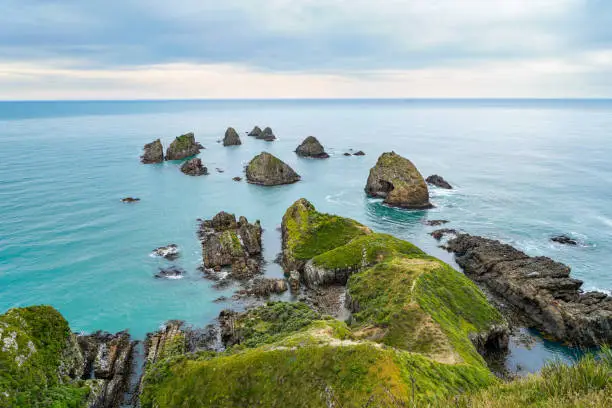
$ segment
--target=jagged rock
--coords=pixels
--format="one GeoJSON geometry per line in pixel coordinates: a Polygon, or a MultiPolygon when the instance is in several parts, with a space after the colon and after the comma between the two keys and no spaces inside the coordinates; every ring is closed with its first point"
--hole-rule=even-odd
{"type": "Polygon", "coordinates": [[[445,179],[438,175],[432,175],[428,177],[427,177],[426,181],[428,184],[436,186],[440,188],[447,189],[452,189],[452,187],[445,179]]]}
{"type": "Polygon", "coordinates": [[[202,222],[199,234],[202,243],[203,259],[203,268],[218,270],[226,266],[231,266],[231,276],[238,279],[250,278],[259,272],[260,266],[262,229],[258,220],[251,225],[245,217],[241,217],[237,223],[234,215],[224,212],[220,212],[211,220],[207,220],[202,222]]]}
{"type": "Polygon", "coordinates": [[[271,128],[270,127],[266,127],[262,132],[260,135],[256,136],[257,139],[261,139],[267,141],[274,141],[276,138],[271,128]]]}
{"type": "Polygon", "coordinates": [[[313,136],[308,136],[297,148],[295,151],[298,155],[302,157],[321,158],[329,158],[329,155],[325,152],[323,147],[317,139],[313,136]]]}
{"type": "Polygon", "coordinates": [[[153,255],[165,258],[171,260],[172,260],[176,259],[179,255],[179,249],[177,245],[175,244],[169,244],[169,245],[156,248],[152,252],[153,255]]]}
{"type": "Polygon", "coordinates": [[[232,179],[232,180],[238,182],[242,181],[242,177],[237,176],[232,179]]]}
{"type": "Polygon", "coordinates": [[[551,241],[561,244],[574,246],[578,245],[578,241],[566,235],[560,235],[551,238],[551,241]]]}
{"type": "Polygon", "coordinates": [[[236,320],[240,317],[240,313],[230,310],[222,310],[219,315],[218,320],[220,325],[221,337],[223,344],[227,347],[240,343],[240,337],[236,329],[236,320]]]}
{"type": "Polygon", "coordinates": [[[290,167],[284,162],[267,152],[263,152],[251,160],[246,169],[246,176],[248,183],[266,186],[270,186],[295,183],[301,179],[299,175],[290,167]]]}
{"type": "Polygon", "coordinates": [[[267,297],[273,294],[279,294],[284,292],[288,290],[287,280],[282,279],[256,278],[252,283],[249,289],[244,292],[248,295],[262,297],[267,297]]]}
{"type": "Polygon", "coordinates": [[[364,152],[360,150],[360,151],[355,152],[357,153],[353,153],[353,156],[365,156],[365,153],[364,152]]]}
{"type": "Polygon", "coordinates": [[[121,201],[124,203],[134,203],[140,201],[140,199],[139,198],[127,197],[126,198],[122,198],[121,201]]]}
{"type": "Polygon", "coordinates": [[[223,146],[234,146],[241,145],[241,141],[239,136],[235,129],[231,127],[230,127],[226,130],[225,135],[223,141],[223,146]]]}
{"type": "Polygon", "coordinates": [[[201,159],[197,158],[193,158],[183,163],[180,169],[182,173],[192,176],[197,176],[209,174],[207,168],[203,166],[201,159]]]}
{"type": "Polygon", "coordinates": [[[289,273],[289,279],[288,277],[289,285],[290,287],[292,292],[296,292],[299,290],[300,286],[300,274],[298,271],[294,270],[289,273]]]}
{"type": "Polygon", "coordinates": [[[164,159],[163,148],[162,144],[159,138],[153,142],[144,145],[144,152],[141,158],[141,162],[145,164],[158,163],[163,162],[164,159]]]}
{"type": "Polygon", "coordinates": [[[429,201],[429,192],[425,180],[411,161],[393,152],[389,153],[383,153],[379,158],[375,166],[370,171],[365,190],[366,194],[371,197],[377,197],[384,198],[384,203],[390,206],[411,209],[425,209],[433,207],[429,201]]]}
{"type": "Polygon", "coordinates": [[[195,140],[194,133],[189,133],[176,137],[175,139],[168,148],[165,159],[168,160],[181,160],[188,157],[194,156],[200,153],[199,144],[195,140]]]}
{"type": "Polygon", "coordinates": [[[486,286],[495,295],[514,306],[539,329],[558,340],[586,347],[612,343],[612,297],[598,292],[583,293],[580,289],[583,282],[570,277],[570,268],[547,257],[531,257],[512,247],[495,240],[465,234],[461,234],[448,242],[447,249],[455,254],[457,263],[462,267],[468,277],[486,286]]]}
{"type": "Polygon", "coordinates": [[[443,228],[445,229],[440,229],[433,231],[430,235],[435,239],[439,241],[446,235],[454,235],[458,232],[454,229],[443,228]]]}
{"type": "Polygon", "coordinates": [[[428,226],[438,226],[449,223],[449,221],[447,220],[428,220],[424,221],[424,224],[428,226]]]}
{"type": "Polygon", "coordinates": [[[156,275],[155,273],[155,278],[160,279],[178,279],[182,278],[184,274],[184,270],[180,268],[173,266],[172,267],[160,269],[158,273],[156,275]]]}
{"type": "Polygon", "coordinates": [[[263,133],[263,132],[259,126],[255,126],[251,132],[247,134],[249,135],[247,136],[253,136],[259,138],[263,133]]]}

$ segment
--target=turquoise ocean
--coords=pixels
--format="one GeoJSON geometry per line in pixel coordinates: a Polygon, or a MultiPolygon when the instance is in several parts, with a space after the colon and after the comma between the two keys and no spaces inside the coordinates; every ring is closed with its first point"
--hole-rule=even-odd
{"type": "MultiPolygon", "coordinates": [[[[267,276],[281,277],[283,271],[273,262],[281,246],[279,228],[284,210],[301,196],[311,201],[319,210],[354,218],[370,227],[409,240],[427,252],[456,266],[450,255],[438,247],[423,220],[450,219],[449,227],[506,241],[532,255],[545,255],[571,266],[574,276],[585,281],[584,288],[611,292],[612,281],[612,101],[600,100],[266,100],[254,101],[0,102],[0,313],[12,307],[50,303],[62,312],[76,332],[129,330],[138,339],[170,319],[183,319],[199,327],[210,323],[228,303],[213,303],[219,296],[231,296],[237,287],[218,289],[198,271],[202,256],[196,234],[198,218],[209,218],[222,210],[262,221],[267,276]],[[406,211],[384,207],[379,201],[366,198],[363,191],[369,170],[380,153],[393,150],[413,161],[423,175],[440,174],[456,187],[452,191],[431,188],[434,210],[406,211]],[[166,147],[175,136],[192,131],[206,148],[200,155],[211,175],[191,178],[180,173],[177,161],[145,166],[138,161],[144,144],[160,137],[166,147]],[[303,177],[301,183],[269,188],[232,181],[254,155],[266,150],[287,162],[303,177]],[[170,262],[149,256],[153,248],[170,243],[179,244],[182,256],[174,263],[186,270],[185,278],[176,280],[154,279],[155,273],[170,262]],[[317,137],[332,156],[327,160],[300,159],[292,151],[309,134],[317,137]],[[271,126],[279,140],[271,143],[245,136],[254,125],[271,126]],[[229,125],[240,132],[243,146],[226,148],[217,142],[229,125]],[[579,247],[560,246],[548,240],[554,234],[567,234],[579,240],[579,247]],[[125,196],[138,197],[143,201],[130,205],[119,202],[125,196]],[[365,151],[366,157],[343,156],[349,149],[365,151]]],[[[512,357],[529,371],[551,356],[566,358],[572,351],[542,339],[529,350],[517,347],[512,357]]]]}

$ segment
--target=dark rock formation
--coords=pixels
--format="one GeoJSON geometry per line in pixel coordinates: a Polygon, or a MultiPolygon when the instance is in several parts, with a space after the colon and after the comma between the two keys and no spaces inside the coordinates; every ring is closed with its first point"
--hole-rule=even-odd
{"type": "Polygon", "coordinates": [[[428,220],[424,221],[424,224],[428,226],[438,226],[449,223],[449,221],[447,220],[428,220]]]}
{"type": "Polygon", "coordinates": [[[455,253],[457,263],[464,269],[466,275],[475,281],[484,285],[494,294],[518,309],[534,326],[558,340],[587,347],[602,344],[612,344],[612,297],[600,292],[583,293],[580,289],[583,282],[570,277],[570,268],[547,257],[531,257],[520,251],[501,242],[467,234],[461,234],[447,243],[448,250],[455,253]]]}
{"type": "Polygon", "coordinates": [[[145,144],[144,148],[144,152],[141,158],[141,162],[145,164],[158,163],[162,162],[164,160],[163,147],[161,143],[160,138],[151,143],[145,144]]]}
{"type": "Polygon", "coordinates": [[[134,343],[127,332],[113,334],[102,332],[98,332],[91,335],[79,336],[78,342],[81,349],[85,366],[84,373],[84,379],[96,379],[95,384],[89,397],[87,406],[93,408],[111,408],[118,407],[123,401],[124,393],[128,390],[131,371],[131,362],[134,343]]]}
{"type": "Polygon", "coordinates": [[[152,252],[153,255],[165,258],[171,260],[172,260],[176,259],[179,255],[179,249],[177,245],[175,244],[169,244],[169,245],[156,248],[152,252]]]}
{"type": "Polygon", "coordinates": [[[551,238],[551,241],[561,244],[574,246],[578,245],[578,241],[566,235],[560,235],[551,238]]]}
{"type": "Polygon", "coordinates": [[[458,232],[454,229],[443,228],[445,229],[440,229],[433,231],[430,235],[434,238],[439,241],[446,235],[454,235],[458,232]]]}
{"type": "Polygon", "coordinates": [[[353,156],[365,156],[365,153],[364,152],[360,150],[360,151],[355,152],[357,153],[353,153],[353,156]]]}
{"type": "Polygon", "coordinates": [[[271,128],[270,127],[266,127],[261,134],[262,135],[257,136],[257,139],[261,139],[267,141],[274,141],[276,138],[271,128]]]}
{"type": "Polygon", "coordinates": [[[265,186],[270,186],[295,183],[300,180],[300,176],[290,167],[282,161],[269,153],[263,152],[252,159],[246,169],[246,176],[248,183],[257,184],[265,186]]]}
{"type": "Polygon", "coordinates": [[[224,173],[224,170],[220,168],[216,168],[216,171],[219,173],[224,173]]]}
{"type": "Polygon", "coordinates": [[[234,176],[232,180],[238,182],[242,181],[242,177],[236,176],[235,178],[234,176]]]}
{"type": "Polygon", "coordinates": [[[175,266],[171,266],[173,267],[165,268],[160,268],[159,273],[155,274],[155,278],[160,279],[181,279],[184,274],[184,270],[175,266]]]}
{"type": "Polygon", "coordinates": [[[349,157],[347,156],[351,156],[351,153],[345,152],[343,155],[349,157]]]}
{"type": "Polygon", "coordinates": [[[452,187],[445,179],[438,175],[432,175],[428,177],[427,177],[426,181],[428,184],[436,186],[440,188],[447,189],[452,189],[452,187]]]}
{"type": "Polygon", "coordinates": [[[193,158],[183,163],[180,169],[182,173],[192,176],[199,176],[208,174],[208,170],[202,163],[201,159],[197,158],[193,158]]]}
{"type": "Polygon", "coordinates": [[[302,157],[321,158],[329,158],[329,155],[325,152],[323,147],[317,139],[313,136],[308,136],[297,148],[295,151],[298,155],[302,157]]]}
{"type": "Polygon", "coordinates": [[[234,214],[220,212],[211,220],[202,221],[199,234],[202,243],[203,259],[203,267],[220,271],[222,267],[231,266],[231,276],[237,279],[249,278],[258,273],[260,269],[261,257],[261,241],[262,229],[258,220],[251,225],[245,217],[241,217],[237,223],[234,214]]]}
{"type": "Polygon", "coordinates": [[[127,197],[120,200],[124,203],[133,203],[138,202],[141,200],[138,198],[131,197],[127,197]]]}
{"type": "Polygon", "coordinates": [[[235,129],[231,127],[230,127],[226,130],[225,135],[223,141],[223,146],[234,146],[241,145],[241,141],[239,136],[235,129]]]}
{"type": "Polygon", "coordinates": [[[166,160],[181,160],[188,157],[194,156],[200,153],[199,144],[195,140],[194,133],[187,133],[176,138],[167,149],[166,160]]]}
{"type": "Polygon", "coordinates": [[[259,126],[255,126],[251,132],[247,134],[249,135],[247,136],[253,136],[257,138],[259,138],[262,136],[263,132],[259,126]]]}
{"type": "Polygon", "coordinates": [[[425,209],[433,207],[429,201],[429,192],[425,180],[411,161],[393,152],[389,153],[383,153],[379,158],[375,166],[370,171],[365,190],[366,194],[371,197],[377,197],[384,198],[384,203],[390,206],[411,209],[425,209]]]}
{"type": "Polygon", "coordinates": [[[288,285],[286,280],[282,279],[257,278],[253,280],[253,281],[250,287],[244,291],[245,294],[253,296],[262,297],[267,297],[273,294],[279,294],[284,292],[288,290],[288,285]]]}

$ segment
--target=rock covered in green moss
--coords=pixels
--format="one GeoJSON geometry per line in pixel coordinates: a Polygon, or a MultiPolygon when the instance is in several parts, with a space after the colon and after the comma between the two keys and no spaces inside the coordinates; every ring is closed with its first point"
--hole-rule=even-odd
{"type": "Polygon", "coordinates": [[[176,137],[174,141],[170,145],[167,150],[165,160],[180,160],[184,159],[188,157],[194,156],[200,153],[200,146],[195,140],[195,136],[192,132],[176,137]]]}
{"type": "Polygon", "coordinates": [[[281,160],[267,152],[262,152],[250,161],[246,169],[246,176],[248,183],[266,186],[271,186],[295,183],[301,179],[299,175],[294,170],[281,160]]]}
{"type": "Polygon", "coordinates": [[[241,141],[239,136],[235,129],[232,127],[230,127],[226,130],[223,141],[223,146],[234,146],[241,145],[241,141]]]}
{"type": "Polygon", "coordinates": [[[308,136],[296,149],[297,155],[302,157],[321,158],[329,158],[329,155],[325,152],[324,148],[315,136],[308,136]]]}
{"type": "Polygon", "coordinates": [[[384,203],[391,206],[409,209],[425,209],[433,207],[429,200],[429,193],[427,185],[422,176],[412,162],[394,152],[389,153],[383,153],[379,158],[375,166],[371,170],[366,184],[365,191],[368,196],[384,198],[384,203]]]}
{"type": "Polygon", "coordinates": [[[141,157],[141,162],[145,164],[159,163],[163,162],[164,158],[163,147],[159,138],[153,142],[146,144],[145,143],[143,155],[141,157]]]}

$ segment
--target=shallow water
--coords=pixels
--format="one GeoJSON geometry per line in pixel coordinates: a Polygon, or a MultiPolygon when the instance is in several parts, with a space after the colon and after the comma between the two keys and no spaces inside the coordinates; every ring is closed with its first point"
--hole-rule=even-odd
{"type": "MultiPolygon", "coordinates": [[[[0,313],[11,307],[48,303],[60,309],[76,331],[129,329],[139,339],[168,319],[183,319],[197,325],[207,324],[228,304],[211,302],[220,296],[231,296],[235,287],[218,290],[197,270],[202,256],[196,236],[197,218],[210,218],[221,209],[262,221],[268,276],[282,276],[279,266],[272,262],[280,248],[279,226],[285,209],[299,197],[307,198],[320,210],[354,218],[375,229],[407,239],[452,264],[451,256],[439,248],[422,222],[428,219],[449,219],[448,227],[505,240],[532,255],[546,255],[571,266],[575,277],[585,280],[585,288],[611,291],[612,279],[608,266],[612,263],[612,143],[612,101],[181,101],[173,102],[51,102],[0,103],[0,313]],[[432,188],[433,211],[404,211],[387,208],[363,195],[365,180],[378,155],[391,149],[411,159],[425,176],[438,173],[457,188],[451,192],[432,188]],[[196,178],[183,175],[174,161],[152,166],[138,163],[143,144],[160,137],[166,146],[177,135],[193,130],[206,149],[199,155],[212,174],[196,178]],[[265,150],[277,155],[302,175],[303,181],[287,186],[267,188],[232,181],[255,154],[265,150]],[[175,262],[188,273],[180,280],[153,279],[153,275],[168,262],[149,256],[152,249],[172,242],[180,245],[181,257],[175,262]],[[299,159],[292,151],[308,135],[316,135],[332,156],[329,160],[299,159]],[[245,135],[255,125],[272,126],[279,139],[271,144],[245,135]],[[240,131],[243,146],[225,148],[217,142],[229,125],[240,131]],[[579,239],[582,245],[572,248],[551,243],[549,237],[563,232],[579,239]],[[365,157],[344,157],[349,148],[366,151],[365,157]],[[119,202],[125,196],[139,197],[142,201],[133,205],[119,202]]],[[[564,355],[566,348],[541,342],[539,356],[564,355]]]]}

